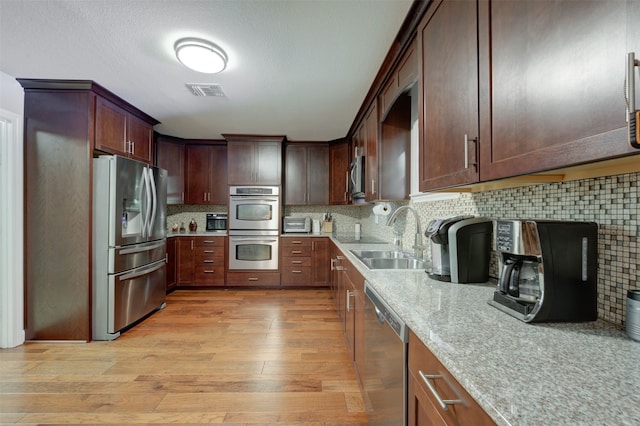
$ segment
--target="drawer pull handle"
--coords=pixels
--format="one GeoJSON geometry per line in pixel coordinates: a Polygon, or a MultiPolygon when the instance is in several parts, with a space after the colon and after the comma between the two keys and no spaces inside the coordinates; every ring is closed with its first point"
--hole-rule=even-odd
{"type": "Polygon", "coordinates": [[[298,273],[298,274],[303,272],[299,270],[293,270],[290,272],[294,273],[298,273]]]}
{"type": "Polygon", "coordinates": [[[294,254],[300,254],[303,252],[299,250],[292,250],[291,253],[294,254]]]}
{"type": "Polygon", "coordinates": [[[250,277],[249,276],[248,281],[258,281],[258,278],[256,277],[250,277]]]}
{"type": "Polygon", "coordinates": [[[295,260],[290,262],[293,264],[300,264],[303,262],[299,260],[295,261],[295,260]]]}
{"type": "Polygon", "coordinates": [[[203,242],[207,244],[211,244],[215,242],[212,240],[204,240],[203,242]]]}
{"type": "Polygon", "coordinates": [[[295,240],[297,241],[293,241],[290,243],[295,244],[302,244],[302,241],[295,240]]]}
{"type": "Polygon", "coordinates": [[[214,260],[204,260],[203,263],[214,263],[214,260]]]}
{"type": "Polygon", "coordinates": [[[204,273],[215,273],[215,270],[204,270],[204,273]]]}
{"type": "Polygon", "coordinates": [[[420,369],[419,374],[421,378],[424,382],[432,394],[436,399],[441,408],[445,411],[449,410],[448,409],[448,405],[460,404],[464,402],[460,399],[452,400],[443,400],[431,383],[429,379],[443,378],[443,375],[428,375],[424,374],[420,369]]]}
{"type": "Polygon", "coordinates": [[[212,250],[204,250],[204,253],[211,254],[215,252],[212,250]]]}

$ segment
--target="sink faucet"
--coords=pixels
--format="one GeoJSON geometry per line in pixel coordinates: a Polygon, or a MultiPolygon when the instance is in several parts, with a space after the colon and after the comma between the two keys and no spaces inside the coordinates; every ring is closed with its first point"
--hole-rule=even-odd
{"type": "MultiPolygon", "coordinates": [[[[414,216],[416,224],[416,229],[414,245],[412,248],[414,249],[414,257],[421,259],[423,258],[423,250],[426,248],[423,244],[421,226],[420,219],[416,210],[412,206],[406,205],[398,208],[394,211],[388,219],[386,225],[391,227],[395,222],[399,213],[405,210],[408,210],[412,212],[414,216]]],[[[394,240],[394,244],[398,247],[397,236],[394,240]]]]}

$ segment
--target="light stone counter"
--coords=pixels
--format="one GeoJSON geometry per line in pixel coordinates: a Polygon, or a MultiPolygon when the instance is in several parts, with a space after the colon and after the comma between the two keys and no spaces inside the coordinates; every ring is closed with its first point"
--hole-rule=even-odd
{"type": "Polygon", "coordinates": [[[526,324],[487,304],[495,286],[445,283],[430,279],[424,271],[370,271],[351,253],[349,249],[383,249],[391,246],[356,244],[344,244],[332,239],[371,285],[499,425],[640,425],[640,343],[629,339],[624,332],[607,322],[526,324]]]}
{"type": "Polygon", "coordinates": [[[202,236],[209,237],[218,237],[222,236],[223,237],[228,235],[226,231],[221,232],[217,231],[216,232],[198,231],[193,232],[189,231],[184,232],[180,233],[181,232],[176,232],[168,231],[166,236],[167,238],[176,237],[198,237],[202,236]]]}

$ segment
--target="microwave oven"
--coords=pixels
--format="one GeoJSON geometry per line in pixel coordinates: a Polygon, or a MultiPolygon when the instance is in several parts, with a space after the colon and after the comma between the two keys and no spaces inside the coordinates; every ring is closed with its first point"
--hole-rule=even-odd
{"type": "Polygon", "coordinates": [[[206,213],[206,232],[227,232],[227,223],[228,215],[224,213],[206,213]]]}
{"type": "Polygon", "coordinates": [[[311,222],[310,217],[283,217],[283,233],[311,233],[311,222]]]}

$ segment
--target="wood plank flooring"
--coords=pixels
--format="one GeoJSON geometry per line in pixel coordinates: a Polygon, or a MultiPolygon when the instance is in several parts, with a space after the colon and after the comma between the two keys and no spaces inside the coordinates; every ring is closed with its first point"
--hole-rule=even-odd
{"type": "Polygon", "coordinates": [[[298,290],[178,290],[167,296],[167,306],[112,342],[52,343],[29,342],[17,348],[0,350],[0,423],[41,424],[144,424],[183,423],[251,425],[367,425],[364,405],[330,292],[326,289],[298,290]]]}

